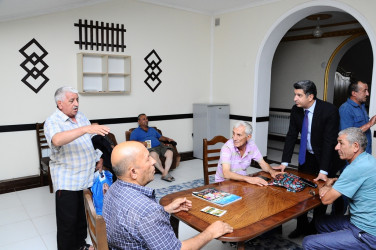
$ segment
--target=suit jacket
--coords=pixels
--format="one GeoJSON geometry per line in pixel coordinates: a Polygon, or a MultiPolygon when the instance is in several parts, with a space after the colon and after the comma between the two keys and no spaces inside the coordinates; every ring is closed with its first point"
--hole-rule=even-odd
{"type": "MultiPolygon", "coordinates": [[[[312,119],[311,132],[311,144],[315,156],[320,165],[319,168],[329,173],[329,176],[335,170],[332,166],[337,153],[334,149],[337,143],[337,139],[339,130],[339,113],[337,108],[333,104],[317,99],[312,119]]],[[[289,130],[287,134],[283,152],[282,161],[290,163],[296,141],[301,130],[304,117],[304,109],[294,105],[291,110],[289,130]]]]}

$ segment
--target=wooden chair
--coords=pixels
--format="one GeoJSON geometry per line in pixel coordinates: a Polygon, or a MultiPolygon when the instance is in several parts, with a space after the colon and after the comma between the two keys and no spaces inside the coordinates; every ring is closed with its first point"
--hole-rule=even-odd
{"type": "Polygon", "coordinates": [[[87,225],[90,237],[93,245],[95,249],[100,250],[109,250],[108,245],[106,231],[106,225],[103,217],[99,215],[97,215],[94,207],[91,190],[87,189],[84,189],[83,192],[84,198],[85,210],[87,221],[87,225]]]}
{"type": "MultiPolygon", "coordinates": [[[[171,145],[171,146],[173,149],[173,161],[170,170],[172,170],[179,166],[181,157],[180,156],[177,150],[176,146],[171,145]]],[[[132,132],[135,128],[132,128],[127,131],[125,131],[125,135],[126,141],[130,141],[130,136],[132,132]]],[[[165,158],[165,157],[161,156],[160,159],[162,163],[162,164],[164,168],[165,158]]],[[[152,128],[156,129],[159,134],[163,135],[161,131],[161,130],[157,129],[159,128],[154,127],[152,128]]],[[[157,169],[156,170],[157,172],[157,169]]]]}
{"type": "Polygon", "coordinates": [[[44,176],[47,175],[50,193],[53,193],[53,185],[50,172],[50,168],[49,163],[50,159],[49,155],[50,149],[44,134],[44,122],[42,123],[36,123],[36,134],[37,138],[38,152],[40,168],[40,185],[43,186],[44,184],[44,176]]]}
{"type": "Polygon", "coordinates": [[[215,136],[214,138],[208,141],[205,137],[203,140],[203,164],[204,180],[204,184],[207,185],[209,184],[209,176],[215,174],[217,165],[220,158],[220,152],[222,145],[228,141],[228,139],[222,136],[215,136]]]}
{"type": "Polygon", "coordinates": [[[114,146],[116,146],[118,144],[115,136],[113,133],[108,133],[107,137],[113,142],[114,146]]]}

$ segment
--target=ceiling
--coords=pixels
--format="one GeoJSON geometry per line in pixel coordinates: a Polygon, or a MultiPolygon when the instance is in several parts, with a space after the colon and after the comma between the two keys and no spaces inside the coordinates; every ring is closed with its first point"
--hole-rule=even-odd
{"type": "MultiPolygon", "coordinates": [[[[92,5],[103,2],[108,2],[113,0],[0,0],[0,22],[20,19],[35,16],[57,12],[71,9],[81,7],[92,5]]],[[[187,10],[200,13],[211,15],[222,13],[254,6],[261,5],[273,2],[282,1],[280,0],[136,0],[138,1],[187,10]]]]}
{"type": "MultiPolygon", "coordinates": [[[[0,22],[15,20],[72,9],[87,6],[94,5],[100,3],[114,1],[112,0],[0,0],[0,22]]],[[[281,0],[135,0],[137,1],[186,10],[209,15],[216,15],[255,6],[267,4],[274,2],[283,1],[281,0]]],[[[320,24],[322,28],[331,31],[334,29],[344,29],[360,27],[359,24],[342,25],[337,27],[325,27],[325,25],[331,25],[334,23],[341,23],[355,20],[351,15],[341,12],[329,12],[332,16],[331,18],[324,20],[320,20],[320,24]]],[[[303,19],[292,27],[293,31],[290,30],[286,35],[292,35],[292,36],[308,34],[312,32],[312,27],[316,26],[317,22],[316,20],[303,19]],[[294,31],[297,27],[299,30],[294,31]]]]}

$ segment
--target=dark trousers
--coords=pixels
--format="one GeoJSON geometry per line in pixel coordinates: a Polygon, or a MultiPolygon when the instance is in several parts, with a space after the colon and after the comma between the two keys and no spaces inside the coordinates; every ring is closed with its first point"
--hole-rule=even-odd
{"type": "MultiPolygon", "coordinates": [[[[313,218],[310,225],[310,228],[308,228],[309,224],[308,218],[306,213],[302,215],[297,218],[297,229],[303,231],[301,232],[306,232],[310,230],[314,229],[314,224],[317,219],[318,218],[324,216],[326,212],[327,206],[325,205],[321,205],[317,207],[316,207],[313,212],[313,218]]],[[[319,164],[314,154],[312,154],[307,151],[306,154],[306,162],[302,165],[298,165],[298,170],[307,173],[314,175],[316,178],[320,171],[319,164]]]]}
{"type": "Polygon", "coordinates": [[[73,250],[85,245],[86,244],[87,230],[87,225],[84,204],[83,191],[77,191],[57,190],[55,194],[56,200],[56,211],[57,233],[57,244],[59,250],[73,250]]]}

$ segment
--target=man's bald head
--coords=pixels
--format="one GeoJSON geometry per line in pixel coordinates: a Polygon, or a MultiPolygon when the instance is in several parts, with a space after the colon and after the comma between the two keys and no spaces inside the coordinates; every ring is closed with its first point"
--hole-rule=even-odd
{"type": "Polygon", "coordinates": [[[114,148],[111,155],[111,161],[113,166],[113,170],[116,176],[120,178],[120,177],[125,175],[129,167],[135,165],[137,157],[139,153],[146,149],[145,148],[140,142],[132,141],[128,141],[119,144],[115,147],[114,148]]]}

